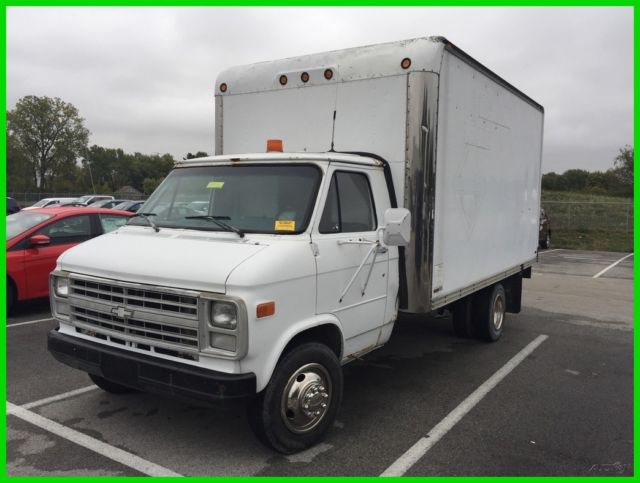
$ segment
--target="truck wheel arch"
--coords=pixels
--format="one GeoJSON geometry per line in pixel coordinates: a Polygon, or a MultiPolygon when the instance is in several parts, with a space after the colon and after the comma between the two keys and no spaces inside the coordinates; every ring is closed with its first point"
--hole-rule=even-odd
{"type": "Polygon", "coordinates": [[[280,359],[295,347],[307,342],[318,342],[323,344],[331,349],[339,360],[341,360],[344,346],[341,329],[335,324],[331,323],[325,323],[320,325],[314,326],[303,330],[291,338],[282,351],[280,355],[280,359]]]}
{"type": "Polygon", "coordinates": [[[313,317],[302,321],[290,327],[290,329],[280,340],[281,342],[274,349],[267,361],[263,371],[256,372],[257,380],[257,388],[258,392],[262,391],[268,383],[278,362],[290,351],[294,348],[302,344],[309,342],[318,342],[326,345],[335,353],[338,360],[342,360],[342,356],[344,348],[344,342],[343,333],[339,321],[335,316],[328,314],[313,317]]]}

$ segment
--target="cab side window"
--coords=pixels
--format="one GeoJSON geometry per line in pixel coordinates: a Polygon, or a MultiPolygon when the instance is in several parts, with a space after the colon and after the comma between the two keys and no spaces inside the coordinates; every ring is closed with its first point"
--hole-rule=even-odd
{"type": "Polygon", "coordinates": [[[40,230],[39,234],[49,236],[51,245],[58,245],[72,243],[79,243],[87,240],[92,237],[91,222],[90,215],[81,215],[64,218],[54,222],[40,230]]]}
{"type": "Polygon", "coordinates": [[[367,176],[361,173],[337,171],[333,175],[326,202],[319,226],[320,233],[341,233],[375,231],[377,224],[374,206],[369,183],[367,176]]]}

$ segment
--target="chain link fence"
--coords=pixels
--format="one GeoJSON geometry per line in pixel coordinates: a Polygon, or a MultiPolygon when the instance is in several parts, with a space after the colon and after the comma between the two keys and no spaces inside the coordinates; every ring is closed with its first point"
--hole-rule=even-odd
{"type": "MultiPolygon", "coordinates": [[[[27,207],[32,205],[38,201],[45,198],[78,198],[82,196],[90,194],[85,192],[81,193],[63,193],[47,192],[43,193],[31,192],[7,192],[6,196],[15,199],[21,207],[27,207]]],[[[125,193],[119,192],[117,193],[98,193],[101,195],[112,195],[115,199],[132,200],[143,200],[147,198],[147,195],[131,192],[125,193]]]]}
{"type": "Polygon", "coordinates": [[[543,201],[542,205],[550,221],[552,246],[558,248],[567,248],[629,252],[633,250],[633,204],[631,200],[617,202],[605,201],[601,202],[593,201],[543,201]]]}
{"type": "MultiPolygon", "coordinates": [[[[633,201],[627,200],[618,202],[606,201],[543,201],[542,206],[550,219],[552,246],[558,248],[569,248],[591,250],[599,250],[629,252],[633,250],[633,201]]],[[[21,207],[29,206],[44,198],[64,197],[68,198],[84,196],[88,193],[48,193],[26,192],[8,192],[7,196],[14,198],[21,207]]],[[[144,194],[128,193],[124,196],[120,193],[103,193],[112,194],[115,198],[137,200],[146,198],[144,194]]]]}

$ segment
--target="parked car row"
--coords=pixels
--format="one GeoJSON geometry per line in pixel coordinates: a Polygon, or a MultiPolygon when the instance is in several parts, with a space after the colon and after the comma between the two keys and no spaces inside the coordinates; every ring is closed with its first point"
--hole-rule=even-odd
{"type": "Polygon", "coordinates": [[[54,270],[57,258],[66,250],[84,241],[114,230],[125,224],[133,214],[127,211],[88,207],[48,207],[22,211],[7,216],[6,221],[7,242],[6,247],[6,291],[7,311],[11,310],[16,302],[35,298],[49,296],[49,273],[54,270]]]}
{"type": "MultiPolygon", "coordinates": [[[[112,196],[106,195],[86,195],[78,198],[65,197],[43,198],[31,206],[24,208],[24,210],[32,210],[42,208],[50,208],[64,206],[74,206],[113,209],[127,211],[135,214],[145,201],[139,200],[116,199],[112,196]]],[[[7,215],[15,213],[22,210],[14,198],[7,197],[7,215]]]]}
{"type": "Polygon", "coordinates": [[[116,199],[112,196],[104,195],[88,195],[77,198],[65,197],[45,198],[22,210],[15,199],[7,197],[6,240],[6,290],[7,312],[11,311],[14,305],[19,301],[49,296],[49,274],[55,267],[57,258],[66,250],[84,241],[114,230],[125,224],[129,218],[141,207],[144,201],[116,199]]]}

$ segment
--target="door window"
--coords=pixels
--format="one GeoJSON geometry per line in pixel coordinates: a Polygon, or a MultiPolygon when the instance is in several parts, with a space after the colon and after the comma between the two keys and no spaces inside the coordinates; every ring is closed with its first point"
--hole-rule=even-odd
{"type": "Polygon", "coordinates": [[[367,176],[361,173],[337,171],[333,175],[326,202],[319,226],[320,233],[342,233],[372,231],[376,229],[377,223],[371,191],[367,176]]]}
{"type": "Polygon", "coordinates": [[[75,243],[79,243],[92,238],[90,215],[80,215],[61,219],[54,222],[40,230],[39,234],[49,236],[51,245],[57,245],[75,243]]]}

